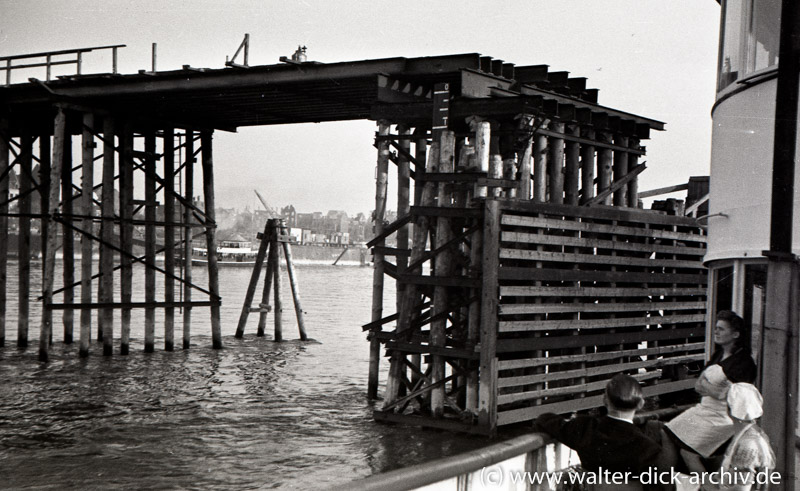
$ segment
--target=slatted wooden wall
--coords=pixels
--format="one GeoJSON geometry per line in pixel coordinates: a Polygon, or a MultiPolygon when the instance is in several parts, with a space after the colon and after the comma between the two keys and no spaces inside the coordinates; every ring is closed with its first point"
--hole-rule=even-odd
{"type": "Polygon", "coordinates": [[[580,207],[561,205],[506,202],[502,203],[500,215],[497,329],[496,350],[496,396],[497,426],[529,420],[544,412],[568,412],[602,405],[602,392],[608,379],[621,371],[632,375],[645,385],[645,394],[652,396],[693,387],[694,379],[677,380],[675,367],[703,359],[707,272],[701,263],[707,242],[703,231],[693,219],[648,211],[616,207],[580,207]]]}

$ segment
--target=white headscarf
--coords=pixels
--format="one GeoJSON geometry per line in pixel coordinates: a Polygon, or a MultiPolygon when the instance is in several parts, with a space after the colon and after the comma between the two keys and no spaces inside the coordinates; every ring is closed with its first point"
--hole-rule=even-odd
{"type": "Polygon", "coordinates": [[[763,399],[757,388],[751,384],[747,383],[735,383],[730,386],[727,397],[727,402],[731,416],[737,419],[747,421],[752,421],[760,417],[763,413],[763,399]]]}

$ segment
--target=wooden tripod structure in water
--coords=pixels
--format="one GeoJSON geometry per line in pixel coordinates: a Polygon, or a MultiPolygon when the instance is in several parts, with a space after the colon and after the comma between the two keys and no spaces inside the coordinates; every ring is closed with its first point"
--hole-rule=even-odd
{"type": "Polygon", "coordinates": [[[285,258],[299,331],[300,339],[307,340],[302,309],[300,300],[299,289],[294,268],[286,225],[284,219],[269,219],[265,226],[264,232],[257,235],[261,240],[253,271],[240,316],[235,336],[239,338],[243,337],[249,314],[259,312],[259,318],[257,336],[264,336],[268,312],[274,312],[274,340],[279,341],[283,340],[282,325],[282,304],[280,296],[281,289],[280,268],[280,257],[282,249],[285,258]],[[257,307],[252,307],[265,257],[267,262],[266,274],[260,302],[257,307]],[[274,300],[274,308],[269,304],[271,287],[273,288],[274,300]]]}

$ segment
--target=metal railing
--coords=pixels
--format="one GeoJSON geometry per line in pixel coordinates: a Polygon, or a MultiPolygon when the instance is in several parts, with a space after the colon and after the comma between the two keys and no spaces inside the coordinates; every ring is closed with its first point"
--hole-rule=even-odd
{"type": "Polygon", "coordinates": [[[548,446],[559,445],[545,435],[537,433],[531,433],[462,454],[379,474],[331,488],[337,491],[366,491],[409,490],[437,484],[436,489],[481,489],[484,485],[499,484],[497,480],[502,478],[497,472],[526,471],[554,471],[542,467],[549,467],[545,456],[548,446]]]}
{"type": "Polygon", "coordinates": [[[6,74],[5,81],[5,86],[11,85],[11,75],[13,70],[34,68],[39,67],[46,67],[46,81],[50,81],[52,76],[52,67],[63,65],[76,65],[76,75],[82,75],[82,55],[92,51],[110,49],[112,50],[112,73],[117,74],[117,57],[118,49],[127,45],[110,45],[108,46],[102,46],[65,50],[44,52],[0,57],[0,71],[5,70],[6,74]],[[20,60],[29,60],[43,57],[44,61],[35,61],[30,63],[18,64],[13,63],[20,60]],[[64,57],[68,57],[74,54],[74,58],[61,59],[64,57]]]}

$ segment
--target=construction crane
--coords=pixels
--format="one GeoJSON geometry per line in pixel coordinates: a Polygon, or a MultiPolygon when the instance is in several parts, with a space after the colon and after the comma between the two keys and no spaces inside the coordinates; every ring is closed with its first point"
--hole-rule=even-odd
{"type": "Polygon", "coordinates": [[[263,196],[256,190],[254,190],[255,193],[265,209],[269,215],[269,218],[276,218],[278,217],[278,213],[272,208],[267,204],[267,202],[263,196]]]}

